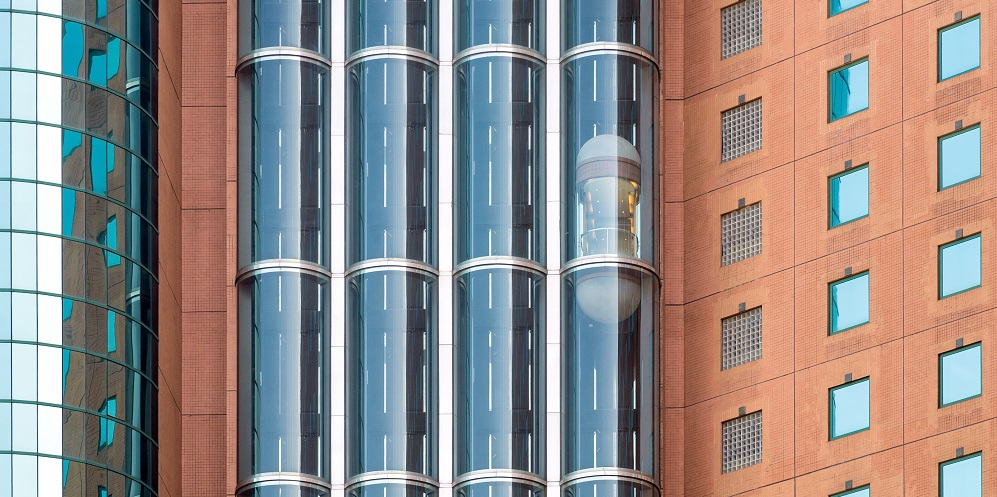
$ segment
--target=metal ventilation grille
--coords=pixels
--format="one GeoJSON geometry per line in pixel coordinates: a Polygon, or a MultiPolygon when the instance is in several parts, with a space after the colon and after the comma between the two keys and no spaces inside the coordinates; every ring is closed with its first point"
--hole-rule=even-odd
{"type": "Polygon", "coordinates": [[[721,161],[726,162],[758,150],[762,148],[762,99],[757,99],[722,112],[722,154],[721,161]]]}
{"type": "Polygon", "coordinates": [[[760,202],[758,202],[721,216],[721,266],[726,266],[751,257],[760,254],[762,250],[762,211],[760,202]]]}
{"type": "Polygon", "coordinates": [[[762,307],[756,308],[722,319],[722,370],[727,370],[740,365],[760,359],[762,355],[762,307]]]}
{"type": "Polygon", "coordinates": [[[721,13],[722,35],[721,58],[726,59],[760,45],[762,41],[762,0],[744,0],[722,9],[721,13]]]}
{"type": "Polygon", "coordinates": [[[726,474],[762,462],[762,411],[757,411],[722,423],[722,473],[726,474]]]}

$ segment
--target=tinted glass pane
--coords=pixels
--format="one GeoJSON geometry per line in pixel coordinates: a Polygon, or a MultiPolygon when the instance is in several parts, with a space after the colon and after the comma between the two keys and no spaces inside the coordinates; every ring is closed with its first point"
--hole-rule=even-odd
{"type": "Polygon", "coordinates": [[[349,21],[347,28],[347,49],[349,54],[362,49],[383,46],[399,46],[417,49],[436,54],[435,26],[438,9],[438,1],[432,0],[348,0],[346,17],[349,21]]]}
{"type": "Polygon", "coordinates": [[[982,394],[982,344],[976,344],[968,347],[941,355],[939,360],[940,378],[940,404],[943,406],[978,396],[982,394]]]}
{"type": "Polygon", "coordinates": [[[981,166],[981,129],[978,125],[971,128],[940,138],[939,143],[939,189],[943,189],[969,180],[980,176],[981,166]]]}
{"type": "Polygon", "coordinates": [[[322,53],[327,52],[329,32],[322,22],[328,14],[328,6],[330,2],[317,0],[252,0],[240,2],[239,53],[244,54],[252,50],[269,47],[298,47],[322,53]]]}
{"type": "Polygon", "coordinates": [[[830,179],[830,226],[835,227],[869,215],[869,170],[867,165],[858,169],[835,176],[830,179]]]}
{"type": "Polygon", "coordinates": [[[862,488],[852,490],[836,494],[831,497],[871,497],[870,488],[871,487],[867,486],[862,488]]]}
{"type": "Polygon", "coordinates": [[[939,38],[939,79],[944,80],[963,73],[980,67],[981,44],[980,29],[980,18],[976,17],[940,31],[939,38]]]}
{"type": "Polygon", "coordinates": [[[654,32],[657,27],[654,23],[658,0],[602,0],[598,1],[580,0],[567,0],[561,3],[562,21],[561,25],[562,35],[562,51],[566,51],[579,45],[596,42],[619,42],[639,46],[650,51],[655,51],[655,39],[654,32]]]}
{"type": "Polygon", "coordinates": [[[869,108],[869,64],[868,59],[831,72],[829,78],[830,122],[838,119],[869,108]]]}
{"type": "Polygon", "coordinates": [[[868,3],[868,0],[830,0],[830,15],[835,15],[863,4],[868,3]]]}
{"type": "Polygon", "coordinates": [[[869,322],[870,316],[869,293],[870,295],[869,276],[868,272],[860,275],[845,279],[831,284],[830,289],[830,334],[836,333],[869,322]]]}
{"type": "Polygon", "coordinates": [[[459,0],[454,2],[457,15],[457,30],[456,39],[458,52],[472,46],[495,43],[520,45],[542,51],[543,36],[542,23],[544,2],[540,0],[459,0]]]}
{"type": "Polygon", "coordinates": [[[981,285],[982,277],[982,240],[980,234],[975,236],[940,247],[940,299],[981,285]]]}
{"type": "Polygon", "coordinates": [[[941,468],[940,497],[982,497],[983,493],[982,486],[982,452],[968,457],[942,464],[941,468]]]}
{"type": "Polygon", "coordinates": [[[830,435],[832,439],[848,435],[866,429],[870,427],[870,382],[868,378],[832,389],[830,393],[830,414],[831,418],[830,435]]]}

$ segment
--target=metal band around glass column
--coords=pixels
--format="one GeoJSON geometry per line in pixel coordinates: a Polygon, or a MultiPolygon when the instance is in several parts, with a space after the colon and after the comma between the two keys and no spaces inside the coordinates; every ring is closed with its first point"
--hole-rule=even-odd
{"type": "Polygon", "coordinates": [[[411,484],[421,486],[435,490],[439,488],[439,482],[420,473],[409,472],[405,471],[373,471],[363,473],[348,480],[345,486],[347,488],[353,488],[369,484],[380,483],[390,483],[411,484]]]}
{"type": "Polygon", "coordinates": [[[456,66],[464,61],[470,59],[488,56],[505,56],[535,61],[541,64],[546,64],[546,60],[541,53],[533,49],[511,44],[489,44],[475,46],[464,50],[455,56],[452,66],[456,66]]]}
{"type": "Polygon", "coordinates": [[[567,274],[586,267],[632,267],[649,273],[660,280],[657,270],[653,265],[641,259],[604,256],[588,256],[574,259],[562,267],[559,274],[567,274]]]}
{"type": "Polygon", "coordinates": [[[350,266],[344,276],[349,277],[358,274],[367,272],[385,270],[385,271],[392,270],[396,271],[403,270],[413,271],[435,277],[439,277],[439,271],[434,267],[425,263],[408,259],[386,258],[381,258],[377,259],[368,259],[350,266]]]}
{"type": "Polygon", "coordinates": [[[284,271],[311,274],[328,278],[332,278],[332,273],[324,267],[317,264],[301,260],[293,259],[272,259],[256,262],[248,265],[238,271],[235,280],[236,286],[245,279],[253,275],[272,272],[279,272],[284,271]]]}
{"type": "Polygon", "coordinates": [[[653,65],[655,69],[660,71],[657,60],[650,52],[640,47],[624,43],[614,42],[603,42],[599,43],[587,43],[576,47],[564,53],[561,57],[559,63],[563,65],[574,59],[588,55],[597,54],[606,54],[617,55],[624,54],[645,60],[653,65]]]}
{"type": "Polygon", "coordinates": [[[421,50],[412,48],[395,46],[389,47],[379,47],[363,49],[356,52],[345,60],[345,65],[349,66],[358,61],[380,58],[396,58],[401,59],[416,60],[436,66],[440,65],[439,60],[433,55],[421,50]]]}
{"type": "Polygon", "coordinates": [[[535,485],[541,488],[545,487],[546,481],[544,478],[530,472],[517,470],[479,470],[466,473],[454,479],[453,486],[455,489],[468,484],[486,481],[495,481],[521,483],[535,485]]]}
{"type": "Polygon", "coordinates": [[[521,269],[543,275],[547,274],[546,268],[542,265],[531,260],[517,257],[497,256],[492,257],[480,257],[468,260],[453,267],[453,274],[455,278],[463,274],[477,269],[490,268],[506,268],[521,269]]]}
{"type": "Polygon", "coordinates": [[[328,491],[332,488],[330,482],[307,474],[284,472],[269,472],[256,474],[249,478],[238,483],[236,489],[236,494],[254,487],[292,483],[296,483],[315,488],[321,490],[328,491]]]}
{"type": "Polygon", "coordinates": [[[238,73],[242,68],[259,60],[272,59],[301,59],[316,63],[325,67],[331,67],[332,63],[329,59],[316,52],[309,50],[291,47],[273,47],[254,50],[239,58],[235,67],[235,73],[238,73]]]}
{"type": "Polygon", "coordinates": [[[607,480],[626,481],[639,484],[644,485],[650,488],[659,489],[657,482],[653,477],[638,471],[619,468],[596,468],[577,471],[564,476],[560,482],[562,488],[572,484],[584,481],[603,480],[607,480]]]}

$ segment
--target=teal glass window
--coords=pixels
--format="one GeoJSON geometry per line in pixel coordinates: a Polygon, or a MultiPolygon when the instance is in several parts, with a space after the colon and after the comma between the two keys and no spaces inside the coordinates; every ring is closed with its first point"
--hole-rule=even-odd
{"type": "Polygon", "coordinates": [[[980,234],[975,234],[939,247],[939,299],[944,298],[979,287],[982,281],[982,240],[980,234]]]}
{"type": "MultiPolygon", "coordinates": [[[[111,445],[113,442],[115,422],[105,417],[101,417],[99,421],[99,447],[103,448],[111,445]]],[[[105,402],[99,413],[106,416],[116,417],[116,397],[110,397],[105,402]]]]}
{"type": "Polygon", "coordinates": [[[869,273],[865,272],[836,281],[829,285],[829,296],[830,334],[834,334],[868,323],[870,319],[870,292],[869,273]]]}
{"type": "Polygon", "coordinates": [[[868,165],[864,165],[839,174],[829,178],[829,227],[833,228],[869,216],[869,172],[868,165]]]}
{"type": "Polygon", "coordinates": [[[861,487],[850,490],[832,495],[831,497],[870,497],[871,493],[871,487],[868,485],[861,487]]]}
{"type": "Polygon", "coordinates": [[[938,40],[939,46],[938,50],[939,58],[939,82],[979,68],[981,52],[980,17],[976,16],[946,27],[939,30],[938,40]]]}
{"type": "Polygon", "coordinates": [[[868,377],[847,383],[831,389],[829,393],[830,439],[836,439],[866,430],[870,428],[870,382],[868,377]]]}
{"type": "Polygon", "coordinates": [[[977,397],[982,396],[982,343],[978,343],[960,348],[939,355],[939,406],[943,407],[977,397]]]}
{"type": "Polygon", "coordinates": [[[62,56],[63,74],[74,77],[80,77],[81,71],[81,66],[85,49],[83,28],[81,24],[73,22],[65,21],[63,29],[62,56]]]}
{"type": "Polygon", "coordinates": [[[982,497],[983,493],[982,470],[982,451],[974,454],[940,463],[939,474],[940,497],[982,497]]]}
{"type": "Polygon", "coordinates": [[[979,124],[939,138],[939,190],[954,186],[981,176],[981,129],[979,124]]]}
{"type": "Polygon", "coordinates": [[[869,108],[869,62],[867,58],[829,72],[829,121],[834,121],[869,108]]]}
{"type": "Polygon", "coordinates": [[[864,4],[868,3],[868,0],[829,0],[829,17],[833,16],[864,4]]]}

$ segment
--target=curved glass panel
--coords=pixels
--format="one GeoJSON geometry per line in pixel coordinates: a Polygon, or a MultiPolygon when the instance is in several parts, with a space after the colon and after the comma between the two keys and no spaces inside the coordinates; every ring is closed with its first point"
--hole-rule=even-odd
{"type": "Polygon", "coordinates": [[[437,201],[436,170],[437,166],[436,69],[424,63],[396,58],[378,58],[363,61],[351,66],[347,72],[347,149],[346,153],[348,226],[347,237],[347,264],[375,258],[403,258],[436,265],[436,207],[437,201]]]}
{"type": "Polygon", "coordinates": [[[415,485],[408,485],[400,483],[369,483],[361,486],[349,489],[346,493],[348,497],[433,497],[438,493],[434,490],[426,487],[415,485]]]}
{"type": "Polygon", "coordinates": [[[654,477],[657,458],[655,433],[657,429],[656,330],[659,315],[657,302],[658,284],[653,275],[631,267],[597,265],[584,267],[564,275],[562,283],[564,341],[562,347],[563,474],[585,469],[613,467],[635,470],[654,477]]]}
{"type": "Polygon", "coordinates": [[[545,6],[543,0],[458,0],[454,3],[457,17],[455,38],[456,53],[474,46],[489,44],[513,44],[533,49],[543,53],[544,34],[543,23],[545,6]]]}
{"type": "Polygon", "coordinates": [[[545,262],[544,215],[544,89],[543,66],[533,61],[505,56],[476,58],[461,63],[455,71],[457,121],[454,127],[455,263],[482,256],[511,256],[545,262]]]}
{"type": "Polygon", "coordinates": [[[611,480],[607,479],[601,480],[589,480],[570,484],[563,487],[563,493],[565,497],[596,497],[608,495],[618,497],[658,497],[659,492],[650,485],[627,481],[611,480]]]}
{"type": "Polygon", "coordinates": [[[544,275],[508,268],[488,268],[463,274],[455,280],[454,339],[454,371],[455,475],[486,469],[512,469],[542,474],[545,441],[541,429],[544,414],[544,397],[542,389],[546,351],[544,330],[545,308],[544,275]]]}
{"type": "Polygon", "coordinates": [[[347,20],[347,53],[351,54],[362,49],[387,46],[401,46],[420,50],[433,54],[437,52],[436,21],[438,14],[438,0],[348,0],[346,16],[347,20]]]}
{"type": "Polygon", "coordinates": [[[347,426],[347,478],[366,472],[389,470],[421,473],[433,478],[436,474],[437,448],[437,359],[437,285],[434,278],[422,274],[399,271],[378,271],[355,275],[347,281],[347,361],[346,374],[347,410],[352,417],[347,426]]]}
{"type": "Polygon", "coordinates": [[[329,16],[328,8],[329,2],[321,0],[250,0],[239,2],[239,55],[245,54],[256,49],[272,47],[288,47],[301,48],[328,55],[329,33],[322,21],[329,16]]]}
{"type": "Polygon", "coordinates": [[[242,480],[254,474],[279,471],[305,473],[327,479],[329,472],[329,385],[323,380],[330,370],[327,350],[329,346],[328,327],[329,294],[326,279],[296,272],[267,272],[244,279],[238,286],[239,310],[239,452],[238,479],[242,480]]]}
{"type": "Polygon", "coordinates": [[[657,174],[655,170],[658,87],[657,71],[645,60],[625,55],[611,54],[595,54],[570,60],[563,65],[562,110],[563,216],[565,232],[562,250],[565,262],[584,256],[605,256],[634,258],[655,264],[657,174]]]}
{"type": "Polygon", "coordinates": [[[328,265],[329,222],[327,186],[329,182],[329,132],[326,124],[329,77],[325,68],[300,60],[273,59],[259,61],[242,69],[239,74],[239,268],[264,259],[299,259],[323,265],[328,265]]]}
{"type": "Polygon", "coordinates": [[[655,24],[657,17],[658,0],[602,0],[595,2],[584,0],[563,0],[561,4],[562,20],[561,26],[562,38],[562,51],[567,51],[577,46],[587,43],[619,42],[637,46],[656,54],[655,24]]]}
{"type": "Polygon", "coordinates": [[[260,486],[238,492],[238,497],[328,497],[329,492],[310,487],[290,484],[280,484],[260,486]]]}
{"type": "Polygon", "coordinates": [[[487,480],[469,484],[455,488],[453,493],[458,497],[541,497],[544,493],[544,488],[540,486],[518,482],[504,481],[487,481],[487,480]]]}

